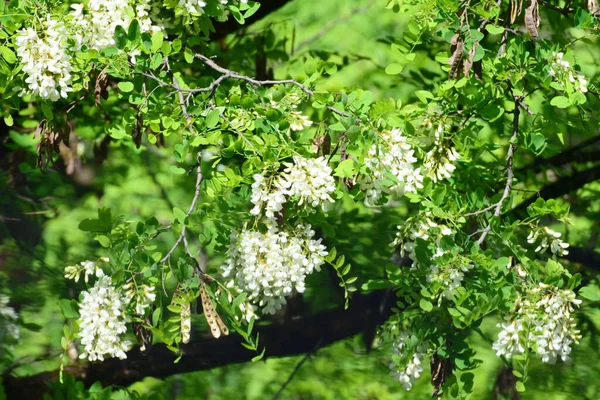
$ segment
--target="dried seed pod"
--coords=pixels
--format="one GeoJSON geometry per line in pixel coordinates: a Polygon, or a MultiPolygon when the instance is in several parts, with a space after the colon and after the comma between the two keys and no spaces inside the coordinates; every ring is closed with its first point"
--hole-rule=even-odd
{"type": "Polygon", "coordinates": [[[190,341],[191,325],[191,313],[190,304],[186,303],[185,305],[182,305],[180,314],[181,326],[182,343],[186,344],[190,341]]]}
{"type": "Polygon", "coordinates": [[[523,0],[511,0],[510,5],[510,22],[511,24],[515,22],[516,18],[520,15],[523,5],[523,0]]]}
{"type": "Polygon", "coordinates": [[[533,39],[537,39],[538,35],[537,26],[538,28],[540,23],[539,12],[539,6],[536,0],[530,0],[530,5],[526,8],[525,13],[525,17],[524,19],[527,30],[533,39]]]}
{"type": "Polygon", "coordinates": [[[101,71],[98,75],[96,79],[94,91],[95,99],[95,104],[99,107],[101,107],[101,99],[107,99],[108,97],[107,86],[108,88],[108,78],[107,67],[101,71]]]}
{"type": "Polygon", "coordinates": [[[590,13],[600,17],[600,6],[598,0],[587,0],[587,7],[590,13]]]}
{"type": "Polygon", "coordinates": [[[449,359],[442,359],[439,355],[435,354],[431,359],[430,363],[431,371],[431,383],[434,388],[432,395],[433,398],[439,396],[445,382],[452,371],[452,367],[449,359]]]}
{"type": "Polygon", "coordinates": [[[216,311],[205,288],[204,284],[200,284],[200,290],[201,300],[206,320],[210,327],[213,337],[218,338],[222,335],[228,335],[229,332],[227,328],[221,318],[216,311]]]}
{"type": "Polygon", "coordinates": [[[457,33],[451,38],[451,48],[452,56],[448,59],[448,63],[451,67],[449,73],[449,79],[456,79],[458,76],[458,72],[463,64],[464,43],[460,37],[461,36],[457,33]]]}

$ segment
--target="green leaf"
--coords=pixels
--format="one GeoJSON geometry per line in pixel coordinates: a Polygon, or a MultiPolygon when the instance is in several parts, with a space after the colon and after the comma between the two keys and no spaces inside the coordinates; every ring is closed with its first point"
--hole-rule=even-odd
{"type": "Polygon", "coordinates": [[[16,63],[15,62],[17,58],[15,53],[9,48],[5,46],[0,46],[0,54],[4,59],[4,60],[10,64],[16,63]]]}
{"type": "Polygon", "coordinates": [[[141,36],[141,31],[139,22],[135,19],[133,20],[132,20],[128,28],[127,36],[130,41],[134,41],[140,38],[141,36]]]}
{"type": "Polygon", "coordinates": [[[106,248],[109,248],[110,246],[110,239],[105,235],[98,235],[93,238],[96,240],[100,243],[100,245],[106,248]]]}
{"type": "Polygon", "coordinates": [[[190,49],[188,48],[186,48],[184,52],[184,58],[186,62],[191,64],[194,60],[194,56],[190,49]]]}
{"type": "Polygon", "coordinates": [[[119,25],[115,28],[114,36],[115,44],[118,49],[123,49],[127,43],[128,42],[127,33],[123,27],[119,25]]]}
{"type": "Polygon", "coordinates": [[[385,72],[390,75],[394,75],[398,74],[403,70],[404,66],[404,65],[396,63],[391,63],[393,64],[390,64],[386,67],[385,72]]]}
{"type": "Polygon", "coordinates": [[[433,94],[431,92],[424,90],[418,90],[420,91],[416,91],[415,94],[419,99],[421,102],[426,103],[428,102],[428,99],[430,99],[434,98],[433,94]]]}
{"type": "Polygon", "coordinates": [[[152,325],[156,327],[158,326],[162,313],[162,309],[163,308],[159,307],[155,309],[152,314],[152,325]]]}
{"type": "Polygon", "coordinates": [[[4,121],[7,126],[13,126],[14,122],[12,115],[8,114],[4,116],[4,121]]]}
{"type": "Polygon", "coordinates": [[[254,362],[261,360],[264,356],[266,349],[267,348],[263,348],[263,351],[258,355],[252,358],[251,361],[254,362]]]}
{"type": "Polygon", "coordinates": [[[348,159],[343,161],[339,164],[335,170],[334,176],[338,176],[344,178],[352,177],[356,175],[357,171],[356,166],[353,160],[354,159],[348,159]]]}
{"type": "Polygon", "coordinates": [[[550,104],[556,107],[561,108],[565,108],[570,106],[571,104],[570,100],[566,97],[562,96],[556,96],[551,100],[550,104]]]}
{"type": "Polygon", "coordinates": [[[173,209],[173,213],[176,221],[180,222],[182,224],[186,223],[185,222],[186,215],[185,214],[182,210],[176,207],[174,208],[173,209]]]}
{"type": "Polygon", "coordinates": [[[72,305],[77,304],[75,300],[61,299],[60,302],[60,308],[62,313],[64,317],[70,319],[74,319],[79,318],[79,314],[72,305]]]}
{"type": "Polygon", "coordinates": [[[207,128],[212,128],[216,127],[219,122],[220,118],[220,113],[218,109],[212,109],[208,114],[205,121],[207,128]]]}
{"type": "Polygon", "coordinates": [[[504,33],[505,29],[504,27],[496,26],[497,25],[488,24],[487,26],[486,24],[486,29],[490,34],[497,35],[504,33]]]}
{"type": "Polygon", "coordinates": [[[422,298],[419,303],[420,308],[427,312],[429,312],[433,310],[433,304],[429,301],[423,298],[422,298]]]}
{"type": "Polygon", "coordinates": [[[151,40],[152,45],[151,47],[151,51],[154,52],[158,51],[161,47],[163,43],[164,37],[162,31],[158,31],[152,35],[151,40]]]}
{"type": "Polygon", "coordinates": [[[519,392],[525,392],[526,390],[525,386],[522,381],[518,381],[517,383],[516,381],[516,390],[519,392]]]}
{"type": "Polygon", "coordinates": [[[131,82],[119,82],[118,85],[119,90],[120,90],[123,92],[131,92],[134,88],[134,84],[131,82]]]}
{"type": "Polygon", "coordinates": [[[593,302],[598,301],[600,300],[600,289],[597,285],[593,284],[592,284],[585,286],[579,290],[578,294],[582,297],[593,302]]]}
{"type": "Polygon", "coordinates": [[[546,264],[546,273],[549,277],[560,276],[565,270],[561,264],[551,259],[549,259],[546,264]]]}
{"type": "Polygon", "coordinates": [[[97,219],[85,219],[80,222],[80,223],[78,227],[80,230],[87,232],[100,232],[104,230],[103,228],[104,228],[101,222],[97,219]]]}

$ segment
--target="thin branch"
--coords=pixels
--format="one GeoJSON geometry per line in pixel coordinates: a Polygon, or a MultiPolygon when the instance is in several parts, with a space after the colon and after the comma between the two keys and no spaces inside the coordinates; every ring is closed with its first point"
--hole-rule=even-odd
{"type": "Polygon", "coordinates": [[[562,8],[555,5],[551,4],[546,1],[542,0],[539,0],[539,4],[547,8],[557,12],[563,15],[568,17],[571,13],[575,12],[576,10],[572,8],[568,8],[568,2],[565,6],[565,8],[562,8]]]}
{"type": "Polygon", "coordinates": [[[600,134],[597,135],[578,144],[560,153],[548,158],[538,158],[533,162],[515,171],[518,174],[524,174],[529,171],[537,172],[546,167],[558,167],[570,163],[577,163],[600,160],[600,134]]]}
{"type": "MultiPolygon", "coordinates": [[[[194,195],[191,203],[186,213],[186,218],[190,216],[194,210],[201,191],[201,185],[203,178],[201,166],[202,157],[201,152],[198,151],[195,190],[194,195]]],[[[178,91],[179,103],[180,107],[185,118],[191,133],[194,135],[196,134],[192,119],[187,110],[187,106],[186,106],[182,91],[178,91]]],[[[160,263],[164,263],[169,260],[173,253],[185,237],[186,233],[186,225],[182,223],[182,229],[178,238],[167,254],[160,260],[160,263]]],[[[173,85],[180,90],[181,88],[174,75],[173,77],[173,85]]],[[[167,58],[165,58],[165,64],[169,72],[171,71],[167,58]]]]}
{"type": "Polygon", "coordinates": [[[496,203],[491,205],[477,211],[467,213],[463,215],[464,217],[473,216],[479,215],[491,210],[496,207],[496,203]]]}
{"type": "Polygon", "coordinates": [[[272,398],[273,400],[277,400],[281,394],[284,390],[289,384],[305,362],[317,351],[323,342],[323,338],[320,338],[316,344],[314,349],[310,352],[306,353],[302,359],[298,363],[288,378],[283,384],[276,394],[272,398]]]}
{"type": "MultiPolygon", "coordinates": [[[[314,97],[315,93],[303,84],[292,79],[280,80],[259,80],[243,75],[220,66],[211,59],[201,54],[197,54],[194,56],[210,68],[222,74],[223,75],[212,84],[218,81],[220,82],[229,78],[245,81],[255,86],[261,86],[284,85],[286,84],[293,85],[301,89],[307,96],[314,97]]],[[[332,112],[343,117],[351,117],[351,115],[328,105],[326,108],[332,112]]]]}
{"type": "MultiPolygon", "coordinates": [[[[494,217],[500,217],[503,204],[510,194],[512,187],[514,178],[513,167],[513,159],[519,133],[519,122],[520,110],[522,99],[513,94],[514,103],[515,107],[513,117],[513,129],[506,158],[507,162],[507,181],[501,198],[495,205],[494,217]]],[[[487,225],[484,229],[477,243],[481,246],[491,229],[491,224],[489,220],[487,225]]]]}

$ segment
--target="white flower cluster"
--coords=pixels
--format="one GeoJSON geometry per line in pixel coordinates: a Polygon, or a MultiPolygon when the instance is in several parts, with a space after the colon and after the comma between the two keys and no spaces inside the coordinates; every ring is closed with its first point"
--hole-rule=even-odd
{"type": "Polygon", "coordinates": [[[104,360],[105,355],[126,359],[126,351],[130,349],[132,343],[122,338],[127,329],[125,324],[129,321],[124,311],[129,301],[126,295],[112,285],[112,279],[108,276],[102,275],[91,289],[82,292],[83,298],[80,303],[80,317],[78,321],[80,329],[78,336],[81,338],[81,342],[85,349],[79,358],[86,358],[91,361],[98,360],[104,360]]]}
{"type": "Polygon", "coordinates": [[[14,344],[19,339],[20,335],[19,327],[16,323],[18,316],[14,309],[8,305],[9,301],[9,297],[0,293],[0,361],[3,356],[3,346],[8,346],[14,344]]]}
{"type": "Polygon", "coordinates": [[[305,289],[304,278],[315,270],[319,270],[327,253],[325,246],[321,244],[321,239],[313,239],[315,233],[309,225],[299,225],[293,230],[286,231],[278,229],[277,225],[269,224],[267,232],[263,233],[256,231],[244,229],[239,233],[232,233],[230,246],[227,253],[228,257],[226,264],[222,266],[223,276],[233,278],[230,285],[248,293],[248,300],[258,304],[265,314],[272,314],[285,303],[285,296],[291,294],[295,290],[302,293],[305,289]]]}
{"type": "Polygon", "coordinates": [[[443,125],[439,124],[435,134],[435,138],[433,147],[426,155],[423,167],[427,172],[427,176],[431,178],[433,182],[449,178],[456,167],[453,162],[459,159],[460,156],[453,147],[447,147],[442,140],[443,125]]]}
{"type": "Polygon", "coordinates": [[[409,219],[406,224],[397,226],[396,238],[392,244],[395,247],[400,246],[400,253],[402,257],[407,253],[412,262],[412,269],[418,268],[419,266],[415,251],[416,242],[418,238],[427,241],[432,237],[437,246],[436,254],[440,256],[442,251],[439,247],[440,240],[444,236],[452,235],[453,231],[447,226],[443,224],[438,224],[430,219],[431,212],[427,212],[424,216],[418,219],[409,219]]]}
{"type": "Polygon", "coordinates": [[[28,86],[28,92],[43,99],[56,101],[60,98],[67,98],[71,88],[72,73],[71,57],[67,52],[67,43],[68,35],[64,24],[48,17],[43,23],[44,31],[40,34],[31,28],[24,28],[18,34],[16,40],[17,53],[23,65],[23,72],[28,75],[25,80],[28,86]]]}
{"type": "Polygon", "coordinates": [[[129,300],[128,303],[134,300],[135,304],[135,313],[142,316],[145,314],[146,309],[152,305],[156,299],[155,287],[146,285],[147,284],[136,285],[132,282],[125,284],[122,288],[125,292],[125,297],[129,300]]]}
{"type": "Polygon", "coordinates": [[[503,328],[494,344],[493,348],[499,356],[503,355],[509,358],[516,354],[521,354],[525,352],[525,348],[530,348],[542,358],[542,362],[555,363],[559,357],[564,361],[568,360],[572,344],[577,343],[581,336],[576,328],[576,324],[572,315],[575,306],[581,304],[581,300],[576,299],[575,293],[570,290],[555,288],[540,282],[539,287],[534,288],[529,291],[529,298],[517,302],[515,316],[510,320],[499,325],[503,328]]]}
{"type": "Polygon", "coordinates": [[[281,176],[281,185],[286,195],[299,199],[298,205],[308,204],[313,207],[323,206],[334,201],[331,195],[336,189],[332,171],[324,157],[319,157],[315,159],[309,159],[297,156],[294,156],[294,163],[288,165],[281,176]]]}
{"type": "Polygon", "coordinates": [[[294,131],[299,131],[311,126],[313,122],[306,116],[302,115],[299,111],[289,111],[288,117],[290,125],[290,129],[294,131]]]}
{"type": "Polygon", "coordinates": [[[522,319],[514,319],[516,320],[501,322],[503,323],[496,325],[502,328],[502,330],[498,335],[498,340],[491,346],[498,356],[504,356],[509,359],[518,354],[522,354],[526,351],[521,342],[522,342],[521,335],[523,335],[524,329],[524,323],[522,319]]]}
{"type": "Polygon", "coordinates": [[[560,257],[568,254],[570,252],[566,249],[569,247],[569,243],[564,242],[560,239],[561,233],[552,230],[547,227],[544,227],[543,230],[534,230],[528,235],[527,240],[528,243],[531,244],[535,243],[541,235],[542,240],[535,250],[535,252],[544,252],[549,246],[552,253],[560,257]]]}
{"type": "MultiPolygon", "coordinates": [[[[389,365],[392,371],[390,374],[401,383],[406,390],[411,390],[413,384],[420,376],[423,371],[422,360],[426,349],[424,345],[419,345],[412,355],[409,356],[406,365],[403,369],[399,369],[397,364],[393,362],[389,365]]],[[[395,354],[403,358],[404,353],[407,349],[407,340],[410,336],[405,332],[401,332],[399,338],[398,342],[394,343],[393,349],[395,354]]]]}
{"type": "Polygon", "coordinates": [[[588,82],[584,75],[574,70],[571,66],[569,62],[563,59],[564,55],[562,52],[557,53],[553,51],[553,58],[551,61],[551,66],[548,73],[553,79],[564,87],[569,83],[573,85],[575,91],[578,91],[585,94],[588,91],[587,86],[588,82]]]}
{"type": "MultiPolygon", "coordinates": [[[[78,282],[81,273],[84,272],[84,279],[87,284],[90,276],[102,277],[104,274],[101,268],[99,268],[96,262],[87,260],[82,262],[78,265],[70,266],[65,267],[65,273],[64,275],[66,279],[72,279],[76,282],[78,282]]],[[[106,257],[101,257],[99,261],[105,262],[109,262],[109,259],[106,257]]]]}
{"type": "Polygon", "coordinates": [[[365,194],[365,205],[375,205],[380,198],[385,194],[400,196],[407,192],[415,192],[423,187],[423,177],[419,168],[414,167],[417,161],[412,147],[399,129],[395,128],[381,132],[379,145],[373,145],[365,158],[364,163],[368,169],[367,173],[360,176],[357,182],[360,188],[365,194]]]}
{"type": "Polygon", "coordinates": [[[475,267],[470,262],[470,261],[460,256],[456,256],[450,261],[439,262],[438,258],[445,254],[439,246],[436,252],[433,256],[431,262],[430,271],[426,278],[428,283],[440,283],[442,288],[441,297],[440,295],[439,301],[440,303],[442,297],[449,299],[451,299],[456,289],[461,286],[464,277],[464,273],[475,267]]]}
{"type": "Polygon", "coordinates": [[[84,7],[83,3],[71,5],[72,10],[69,14],[69,24],[52,19],[49,15],[43,25],[43,31],[38,32],[31,28],[24,28],[19,32],[16,42],[17,54],[20,58],[27,77],[25,81],[28,85],[27,93],[49,100],[54,101],[68,97],[68,93],[72,91],[72,73],[71,53],[81,50],[82,46],[97,50],[103,49],[114,44],[114,30],[119,25],[127,29],[133,19],[137,19],[140,23],[140,31],[153,33],[161,29],[153,24],[149,13],[150,5],[149,0],[89,0],[84,7]],[[68,45],[69,40],[74,42],[73,47],[68,45]]]}
{"type": "Polygon", "coordinates": [[[276,216],[282,209],[287,197],[297,198],[299,205],[308,205],[314,207],[323,207],[327,204],[335,202],[331,196],[335,190],[335,182],[332,176],[332,169],[328,166],[327,161],[323,156],[316,159],[310,159],[294,156],[294,163],[289,165],[279,176],[267,178],[263,175],[259,174],[254,175],[251,198],[254,208],[250,211],[254,215],[260,215],[262,210],[268,220],[274,220],[276,216]]]}

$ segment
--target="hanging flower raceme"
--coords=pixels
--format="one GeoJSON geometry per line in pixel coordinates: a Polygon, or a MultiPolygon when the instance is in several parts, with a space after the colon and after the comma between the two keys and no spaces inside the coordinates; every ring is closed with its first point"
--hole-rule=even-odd
{"type": "Polygon", "coordinates": [[[298,205],[306,204],[315,207],[324,207],[326,204],[335,202],[331,196],[336,191],[335,182],[332,176],[333,171],[329,166],[326,159],[323,156],[316,159],[311,159],[295,156],[293,164],[289,164],[281,176],[281,186],[285,194],[298,199],[298,205]]]}
{"type": "Polygon", "coordinates": [[[24,28],[18,34],[16,40],[17,53],[23,66],[23,71],[26,75],[25,82],[27,86],[24,92],[47,100],[56,101],[62,98],[67,98],[72,89],[71,84],[72,78],[71,74],[72,70],[71,57],[67,51],[68,34],[64,24],[55,20],[49,16],[42,25],[43,28],[39,32],[31,28],[24,28]]]}
{"type": "Polygon", "coordinates": [[[125,297],[129,300],[128,303],[136,303],[134,308],[137,315],[143,316],[145,312],[154,302],[156,298],[155,287],[152,287],[145,284],[137,285],[132,282],[125,284],[122,288],[125,292],[125,297]]]}
{"type": "Polygon", "coordinates": [[[400,196],[407,192],[415,192],[419,189],[423,188],[421,171],[416,166],[417,159],[414,155],[414,151],[406,138],[398,128],[381,132],[378,144],[372,146],[364,160],[367,171],[358,178],[357,182],[360,188],[365,194],[365,205],[375,205],[384,194],[400,196]]]}
{"type": "Polygon", "coordinates": [[[438,255],[441,255],[440,242],[443,236],[448,236],[454,233],[448,226],[434,222],[431,218],[431,212],[426,212],[425,215],[415,218],[409,218],[404,225],[398,225],[396,236],[392,245],[394,247],[400,247],[400,253],[403,258],[406,253],[412,261],[412,265],[411,269],[417,269],[419,266],[415,250],[418,238],[427,241],[431,241],[436,244],[438,255]]]}
{"type": "Polygon", "coordinates": [[[435,134],[435,139],[432,149],[426,154],[425,161],[422,168],[427,172],[427,176],[431,178],[433,182],[449,178],[456,167],[453,162],[459,159],[460,156],[453,147],[450,147],[442,141],[443,125],[439,124],[435,134]]]}
{"type": "Polygon", "coordinates": [[[517,354],[523,354],[526,348],[530,348],[534,352],[540,356],[543,362],[555,363],[559,357],[564,361],[568,360],[572,344],[577,343],[580,338],[572,313],[575,307],[581,304],[581,300],[576,299],[575,293],[566,289],[560,289],[541,283],[536,287],[530,289],[525,297],[517,301],[514,315],[498,326],[502,328],[497,341],[493,344],[493,348],[499,356],[510,358],[517,354]]]}
{"type": "Polygon", "coordinates": [[[392,376],[399,381],[406,390],[411,390],[414,382],[418,379],[423,371],[422,361],[427,348],[422,344],[418,345],[416,349],[409,350],[408,342],[411,335],[406,332],[401,332],[398,341],[394,343],[393,348],[394,355],[393,358],[398,358],[401,360],[405,360],[403,367],[399,368],[399,365],[395,362],[391,362],[390,367],[392,376]],[[411,354],[407,354],[408,350],[413,352],[411,354]]]}
{"type": "Polygon", "coordinates": [[[137,19],[140,25],[140,31],[154,33],[162,29],[155,25],[150,17],[150,4],[148,0],[137,1],[125,0],[91,0],[86,4],[75,4],[71,5],[72,10],[71,15],[72,19],[71,24],[73,27],[73,35],[76,45],[74,50],[78,50],[84,45],[92,49],[100,50],[110,46],[115,45],[114,33],[117,26],[128,28],[133,19],[137,19]]]}
{"type": "Polygon", "coordinates": [[[324,207],[328,204],[334,202],[332,195],[335,191],[335,182],[332,176],[332,171],[324,157],[313,159],[295,156],[293,163],[287,164],[287,168],[279,175],[266,176],[261,174],[254,175],[254,182],[252,188],[251,200],[254,206],[250,213],[257,216],[263,213],[268,220],[274,220],[283,207],[289,197],[297,200],[299,205],[311,210],[310,207],[324,207]]]}
{"type": "Polygon", "coordinates": [[[447,256],[439,246],[436,252],[433,256],[429,267],[430,271],[426,278],[428,283],[433,284],[439,284],[440,290],[439,304],[443,298],[452,299],[455,290],[461,286],[464,278],[464,274],[474,267],[471,261],[462,256],[449,254],[447,256]]]}
{"type": "Polygon", "coordinates": [[[8,305],[9,301],[9,297],[0,293],[0,361],[4,356],[3,352],[6,347],[10,348],[19,340],[20,332],[18,325],[16,323],[18,316],[14,309],[8,305]]]}
{"type": "MultiPolygon", "coordinates": [[[[87,260],[89,261],[83,261],[78,265],[70,266],[66,266],[64,275],[66,279],[72,279],[76,282],[79,282],[80,274],[84,273],[84,280],[87,284],[90,276],[95,276],[99,278],[104,275],[103,270],[99,267],[97,262],[87,260]]],[[[110,261],[107,257],[102,257],[98,260],[105,263],[110,261]]]]}
{"type": "Polygon", "coordinates": [[[541,241],[535,250],[535,252],[545,252],[549,247],[552,253],[553,254],[560,257],[568,254],[570,252],[566,249],[569,247],[569,243],[564,242],[560,239],[562,234],[547,227],[542,228],[544,229],[536,229],[531,231],[527,238],[527,243],[534,244],[541,236],[541,241]]]}
{"type": "Polygon", "coordinates": [[[304,281],[307,275],[320,268],[327,253],[325,246],[321,244],[321,239],[315,240],[313,231],[309,225],[299,224],[295,229],[281,230],[274,224],[270,224],[266,233],[248,229],[233,233],[227,254],[229,260],[222,266],[223,276],[233,278],[229,286],[235,286],[241,291],[248,293],[248,300],[259,305],[265,314],[272,314],[285,303],[285,296],[292,294],[294,290],[302,293],[305,289],[304,281]]]}
{"type": "Polygon", "coordinates": [[[552,55],[550,67],[548,74],[553,77],[555,81],[565,88],[572,87],[574,92],[586,93],[588,90],[587,88],[588,82],[584,75],[574,70],[568,61],[563,59],[565,53],[559,52],[553,52],[552,55]]]}
{"type": "Polygon", "coordinates": [[[122,338],[127,329],[126,324],[128,320],[125,310],[130,300],[126,294],[113,286],[111,278],[102,274],[92,288],[81,293],[79,327],[78,335],[84,348],[84,352],[79,357],[91,360],[104,360],[104,356],[116,357],[122,359],[126,359],[126,353],[131,347],[131,342],[122,338]]]}

